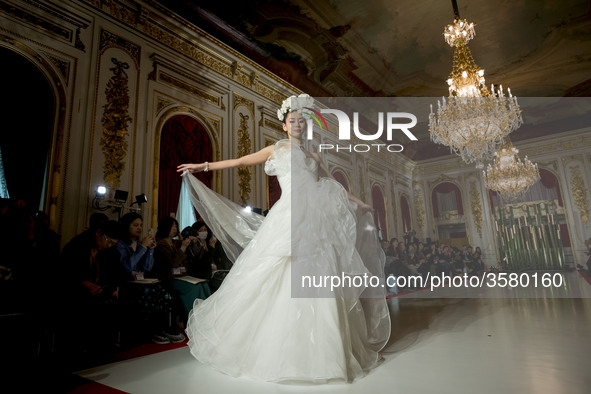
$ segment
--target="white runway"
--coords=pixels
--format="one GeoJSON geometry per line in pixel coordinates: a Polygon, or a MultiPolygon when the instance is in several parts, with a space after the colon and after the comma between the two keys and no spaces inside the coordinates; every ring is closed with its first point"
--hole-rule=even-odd
{"type": "Polygon", "coordinates": [[[314,384],[282,384],[258,382],[227,376],[199,363],[191,356],[187,347],[102,366],[79,372],[80,376],[128,393],[258,393],[500,393],[588,393],[591,386],[591,286],[576,272],[564,274],[565,282],[561,289],[544,289],[543,296],[529,289],[512,289],[511,297],[536,295],[540,298],[483,298],[500,296],[504,292],[498,289],[469,289],[466,295],[474,294],[476,298],[437,298],[450,289],[427,290],[391,299],[392,333],[389,344],[384,353],[384,362],[365,377],[351,384],[342,383],[314,384]],[[552,293],[565,297],[572,293],[584,298],[553,298],[552,293]]]}

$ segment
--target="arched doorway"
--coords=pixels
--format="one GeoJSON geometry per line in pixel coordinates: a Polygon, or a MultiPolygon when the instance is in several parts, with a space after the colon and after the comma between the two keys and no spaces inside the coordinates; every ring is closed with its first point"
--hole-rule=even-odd
{"type": "Polygon", "coordinates": [[[52,86],[44,74],[37,65],[16,51],[0,45],[0,72],[5,76],[0,101],[0,111],[2,122],[2,132],[0,132],[0,146],[4,179],[9,197],[24,200],[29,208],[35,210],[45,210],[50,166],[50,159],[56,113],[56,101],[52,86]]]}
{"type": "Polygon", "coordinates": [[[374,219],[376,226],[378,229],[378,233],[380,240],[389,240],[388,235],[386,218],[385,203],[383,194],[381,188],[377,185],[372,186],[372,202],[374,210],[374,219]]]}
{"type": "Polygon", "coordinates": [[[460,248],[464,245],[469,243],[464,216],[464,210],[460,188],[454,183],[450,182],[442,182],[433,189],[431,198],[434,218],[436,222],[437,233],[439,241],[448,245],[460,248]]]}
{"type": "Polygon", "coordinates": [[[403,232],[405,233],[411,231],[412,229],[411,215],[410,206],[407,198],[405,195],[401,195],[400,199],[401,213],[403,232]]]}
{"type": "MultiPolygon", "coordinates": [[[[195,118],[188,115],[183,114],[173,116],[166,120],[162,128],[160,140],[159,179],[158,188],[158,220],[177,212],[181,195],[182,178],[177,171],[177,166],[183,163],[199,163],[213,160],[213,146],[209,135],[204,125],[195,118]]],[[[212,172],[201,172],[196,174],[197,178],[210,188],[212,184],[212,172]]],[[[192,224],[181,223],[181,227],[192,224]]]]}

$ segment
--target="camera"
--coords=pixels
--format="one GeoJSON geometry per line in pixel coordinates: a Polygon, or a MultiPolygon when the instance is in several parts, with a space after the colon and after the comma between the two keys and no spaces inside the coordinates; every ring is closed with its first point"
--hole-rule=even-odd
{"type": "Polygon", "coordinates": [[[192,237],[196,237],[198,235],[196,230],[191,227],[186,227],[181,233],[182,238],[185,239],[186,239],[192,236],[192,237]]]}

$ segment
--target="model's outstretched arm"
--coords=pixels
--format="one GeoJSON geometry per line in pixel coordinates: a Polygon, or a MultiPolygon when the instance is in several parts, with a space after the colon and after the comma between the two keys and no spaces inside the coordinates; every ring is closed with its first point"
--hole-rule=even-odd
{"type": "Polygon", "coordinates": [[[274,145],[270,145],[256,152],[237,159],[231,159],[207,163],[202,163],[182,164],[177,167],[177,172],[181,172],[181,176],[184,176],[186,170],[192,173],[205,171],[207,167],[207,171],[221,170],[229,168],[244,167],[263,163],[270,157],[274,150],[274,145]]]}
{"type": "MultiPolygon", "coordinates": [[[[331,174],[326,166],[317,153],[311,153],[312,157],[317,161],[320,169],[324,174],[327,177],[336,181],[336,178],[331,174]]],[[[348,199],[354,202],[364,211],[369,211],[373,212],[373,208],[369,205],[362,201],[347,190],[348,199]]]]}

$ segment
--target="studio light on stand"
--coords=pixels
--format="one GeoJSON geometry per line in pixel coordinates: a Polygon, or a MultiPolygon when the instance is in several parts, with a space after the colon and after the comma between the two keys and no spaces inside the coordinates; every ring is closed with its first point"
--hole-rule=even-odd
{"type": "Polygon", "coordinates": [[[110,206],[109,205],[102,207],[100,206],[100,202],[103,201],[107,193],[107,189],[106,186],[102,185],[98,185],[96,189],[95,190],[95,195],[92,202],[92,207],[97,210],[99,211],[103,211],[108,210],[110,206]]]}
{"type": "Polygon", "coordinates": [[[128,198],[129,192],[117,189],[115,192],[114,197],[114,204],[110,205],[112,206],[114,211],[117,212],[118,216],[118,220],[120,220],[121,214],[124,208],[126,202],[128,198]]]}
{"type": "Polygon", "coordinates": [[[142,194],[135,196],[135,201],[130,205],[129,209],[137,212],[141,210],[142,204],[146,203],[148,201],[147,199],[147,195],[142,193],[142,194]],[[137,207],[134,207],[134,204],[137,204],[137,207]]]}

